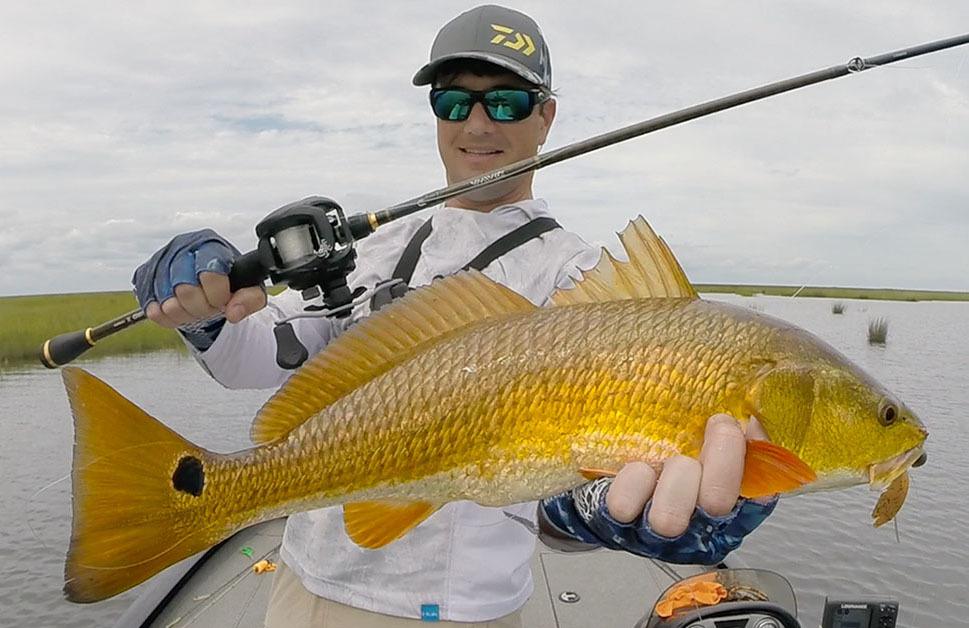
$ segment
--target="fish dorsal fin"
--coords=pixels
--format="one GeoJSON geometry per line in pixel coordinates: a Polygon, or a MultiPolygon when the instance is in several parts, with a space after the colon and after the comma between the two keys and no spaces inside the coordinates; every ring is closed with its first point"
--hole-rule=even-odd
{"type": "Polygon", "coordinates": [[[280,438],[349,392],[407,359],[421,349],[444,338],[449,334],[481,320],[535,310],[536,306],[510,289],[496,283],[478,271],[472,270],[441,279],[411,292],[351,327],[300,368],[262,408],[252,424],[250,435],[254,443],[263,444],[280,438]]]}
{"type": "Polygon", "coordinates": [[[652,229],[643,217],[639,216],[628,224],[619,236],[627,257],[627,262],[619,261],[604,248],[599,262],[594,268],[582,272],[582,278],[574,287],[557,291],[550,300],[555,305],[565,305],[631,299],[654,298],[698,298],[698,294],[688,279],[669,247],[652,229]]]}
{"type": "Polygon", "coordinates": [[[424,501],[403,502],[381,501],[348,503],[344,505],[344,523],[347,534],[357,545],[369,549],[378,549],[401,537],[439,509],[442,505],[424,501]]]}

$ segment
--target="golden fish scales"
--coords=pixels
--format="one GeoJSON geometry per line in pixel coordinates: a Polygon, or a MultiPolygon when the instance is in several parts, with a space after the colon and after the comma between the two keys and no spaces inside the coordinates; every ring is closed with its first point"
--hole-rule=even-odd
{"type": "Polygon", "coordinates": [[[706,419],[716,412],[736,412],[743,400],[737,395],[764,362],[749,346],[767,348],[770,330],[729,317],[718,305],[697,301],[610,302],[606,307],[585,305],[557,308],[485,323],[471,332],[447,340],[348,394],[296,429],[286,440],[257,455],[292,459],[285,463],[331,483],[321,497],[345,495],[382,486],[391,491],[419,478],[446,477],[452,470],[471,484],[451,487],[447,499],[474,499],[482,503],[510,503],[556,492],[575,484],[579,467],[614,468],[649,451],[648,461],[657,465],[672,453],[698,454],[706,419]],[[546,469],[549,474],[516,483],[523,470],[546,469]],[[748,350],[718,351],[716,344],[726,341],[748,350]],[[637,338],[635,343],[613,330],[626,328],[637,338]],[[710,336],[711,319],[720,321],[718,335],[710,336]],[[676,342],[670,342],[669,330],[676,329],[676,342]]]}

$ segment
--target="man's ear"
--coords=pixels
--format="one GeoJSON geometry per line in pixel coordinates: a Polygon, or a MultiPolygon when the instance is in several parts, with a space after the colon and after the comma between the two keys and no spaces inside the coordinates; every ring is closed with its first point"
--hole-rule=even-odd
{"type": "Polygon", "coordinates": [[[550,99],[539,105],[539,113],[543,120],[543,128],[539,137],[538,145],[541,146],[546,142],[548,134],[556,113],[556,102],[554,99],[550,99]]]}

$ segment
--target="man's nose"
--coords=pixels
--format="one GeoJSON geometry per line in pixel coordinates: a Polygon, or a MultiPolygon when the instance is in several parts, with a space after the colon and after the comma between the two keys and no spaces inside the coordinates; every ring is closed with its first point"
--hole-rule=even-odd
{"type": "Polygon", "coordinates": [[[494,123],[488,116],[485,110],[483,103],[475,102],[472,107],[468,118],[465,123],[465,132],[472,134],[485,134],[493,131],[494,123]]]}

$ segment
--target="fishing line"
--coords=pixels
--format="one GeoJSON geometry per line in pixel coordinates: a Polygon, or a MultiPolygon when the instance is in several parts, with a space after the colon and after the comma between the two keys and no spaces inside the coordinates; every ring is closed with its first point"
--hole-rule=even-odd
{"type": "MultiPolygon", "coordinates": [[[[96,464],[111,460],[121,454],[133,450],[167,444],[163,441],[154,441],[156,442],[141,443],[116,450],[108,456],[101,456],[44,486],[28,498],[26,512],[36,496],[72,477],[75,471],[83,471],[96,464]]],[[[187,534],[156,554],[140,561],[123,565],[107,567],[96,566],[83,563],[77,563],[78,566],[88,569],[104,571],[111,571],[131,568],[154,560],[172,550],[189,538],[198,534],[214,528],[214,524],[196,528],[191,533],[187,534]]],[[[36,532],[30,523],[30,519],[25,515],[24,522],[30,530],[35,539],[48,551],[53,554],[62,555],[62,551],[51,548],[36,532]]],[[[72,520],[73,518],[73,502],[72,504],[72,520]]]]}
{"type": "MultiPolygon", "coordinates": [[[[937,69],[939,66],[919,66],[891,65],[889,66],[879,66],[879,69],[898,70],[910,70],[914,69],[923,70],[928,70],[937,69]]],[[[969,56],[969,49],[962,54],[953,79],[953,84],[957,85],[963,69],[969,56]]],[[[861,245],[867,245],[872,239],[885,233],[888,229],[890,225],[884,225],[872,234],[871,232],[862,240],[861,245]]],[[[949,139],[951,135],[949,132],[952,116],[951,112],[947,112],[945,116],[945,125],[944,136],[949,139]]],[[[795,298],[807,287],[813,283],[813,277],[818,276],[816,271],[810,280],[806,283],[798,288],[789,298],[795,298]]],[[[946,140],[951,144],[952,140],[946,140]]]]}
{"type": "MultiPolygon", "coordinates": [[[[966,51],[962,56],[956,70],[956,73],[953,82],[957,85],[967,58],[969,58],[969,51],[966,51]]],[[[951,121],[952,117],[951,112],[946,114],[945,121],[945,129],[944,131],[945,137],[951,137],[949,131],[951,127],[951,121]]]]}
{"type": "Polygon", "coordinates": [[[36,531],[31,523],[31,507],[34,502],[34,499],[54,486],[59,484],[71,478],[71,473],[69,473],[49,483],[36,491],[27,498],[24,510],[25,512],[23,522],[29,529],[33,537],[42,547],[47,553],[61,555],[62,551],[49,547],[36,531]]]}
{"type": "Polygon", "coordinates": [[[924,586],[924,582],[920,577],[918,591],[916,595],[917,599],[917,603],[914,615],[916,618],[919,617],[919,612],[921,609],[923,597],[922,596],[922,590],[924,586]]]}
{"type": "MultiPolygon", "coordinates": [[[[31,507],[35,499],[50,489],[72,478],[74,471],[72,468],[72,471],[47,484],[36,491],[27,498],[25,506],[25,512],[23,523],[27,526],[35,540],[41,544],[45,550],[52,554],[60,555],[63,552],[50,547],[40,536],[36,531],[31,523],[30,517],[31,513],[31,507]]],[[[113,452],[112,456],[122,453],[128,450],[165,444],[159,441],[159,442],[142,443],[119,449],[113,452]]],[[[83,470],[104,460],[111,460],[110,456],[101,456],[88,463],[77,470],[83,470]]],[[[71,514],[73,519],[73,493],[72,496],[71,514]]]]}
{"type": "MultiPolygon", "coordinates": [[[[188,625],[198,619],[201,615],[224,597],[230,591],[252,573],[252,565],[247,565],[224,584],[210,593],[193,598],[193,602],[198,600],[199,604],[189,609],[187,614],[181,616],[166,624],[166,628],[171,628],[184,621],[190,622],[183,625],[188,625]]],[[[277,544],[254,561],[254,563],[267,559],[281,547],[277,544]]],[[[243,609],[243,612],[236,624],[237,627],[241,619],[259,588],[256,589],[243,609]]]]}
{"type": "MultiPolygon", "coordinates": [[[[278,318],[274,323],[278,326],[298,319],[313,318],[324,318],[331,317],[335,314],[346,310],[350,310],[359,305],[370,300],[377,291],[376,286],[365,291],[350,302],[341,306],[329,309],[324,309],[312,310],[278,318]]],[[[405,282],[400,279],[393,279],[385,282],[380,285],[381,289],[388,289],[405,282]]],[[[280,312],[279,306],[274,306],[280,312]]]]}

